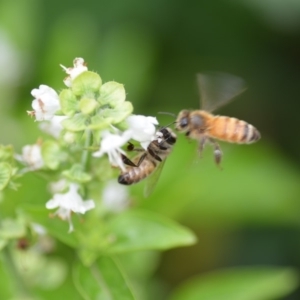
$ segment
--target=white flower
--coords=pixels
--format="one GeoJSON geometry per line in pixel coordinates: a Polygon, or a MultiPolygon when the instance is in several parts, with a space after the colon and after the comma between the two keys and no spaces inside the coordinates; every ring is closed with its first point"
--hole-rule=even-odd
{"type": "Polygon", "coordinates": [[[72,85],[72,81],[79,75],[84,72],[88,70],[83,58],[75,58],[73,62],[74,67],[72,68],[70,67],[68,68],[62,65],[61,66],[68,75],[64,80],[64,82],[67,87],[71,87],[72,85]]]}
{"type": "Polygon", "coordinates": [[[17,160],[27,165],[27,167],[25,171],[32,171],[40,169],[44,166],[44,162],[42,156],[41,149],[41,145],[39,143],[31,145],[27,145],[22,148],[22,153],[21,155],[17,155],[15,156],[17,160]]]}
{"type": "Polygon", "coordinates": [[[51,120],[42,122],[39,124],[39,128],[43,131],[51,135],[56,138],[59,138],[59,136],[63,128],[63,127],[61,124],[62,121],[68,117],[64,116],[53,116],[51,120]]]}
{"type": "Polygon", "coordinates": [[[28,114],[33,115],[34,115],[37,121],[51,120],[53,116],[60,108],[59,98],[58,95],[55,90],[46,85],[41,85],[40,84],[39,89],[33,89],[31,92],[32,96],[36,98],[33,100],[32,105],[33,110],[34,108],[34,112],[28,112],[28,114]]]}
{"type": "Polygon", "coordinates": [[[60,193],[54,194],[53,198],[49,200],[46,204],[46,209],[51,209],[58,208],[55,214],[59,216],[63,220],[68,220],[70,225],[69,232],[73,231],[73,225],[71,221],[71,212],[83,214],[87,211],[91,209],[95,208],[95,204],[93,200],[83,200],[81,196],[77,191],[79,187],[76,183],[71,183],[69,189],[68,193],[60,193]]]}
{"type": "Polygon", "coordinates": [[[129,200],[128,189],[124,186],[117,183],[116,181],[112,180],[107,183],[103,191],[102,200],[102,202],[104,206],[108,211],[115,212],[120,212],[127,208],[129,204],[129,200]]]}
{"type": "Polygon", "coordinates": [[[152,141],[156,138],[155,133],[156,133],[156,129],[155,125],[158,125],[158,121],[155,117],[139,115],[131,115],[126,119],[127,123],[129,126],[129,130],[131,133],[131,138],[141,143],[141,145],[144,149],[148,149],[147,148],[151,141],[152,141]]]}
{"type": "Polygon", "coordinates": [[[121,157],[121,154],[126,155],[126,153],[120,148],[131,139],[131,132],[127,130],[121,134],[113,134],[108,131],[103,131],[102,136],[102,138],[99,151],[93,153],[94,158],[95,157],[100,157],[104,155],[105,153],[108,155],[110,163],[114,166],[118,166],[119,167],[125,172],[125,168],[121,157]]]}
{"type": "Polygon", "coordinates": [[[65,179],[61,179],[55,182],[51,182],[48,187],[51,193],[54,194],[61,192],[65,190],[67,186],[67,181],[65,179]]]}
{"type": "Polygon", "coordinates": [[[32,222],[34,223],[31,223],[31,226],[34,232],[38,234],[39,236],[46,235],[47,231],[44,226],[41,225],[37,223],[32,222]]]}

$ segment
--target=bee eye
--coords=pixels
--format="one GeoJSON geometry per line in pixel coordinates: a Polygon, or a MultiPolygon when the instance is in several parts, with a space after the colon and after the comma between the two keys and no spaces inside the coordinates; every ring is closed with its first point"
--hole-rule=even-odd
{"type": "Polygon", "coordinates": [[[183,128],[187,126],[188,124],[188,119],[189,118],[185,117],[181,119],[180,122],[180,126],[183,128]]]}

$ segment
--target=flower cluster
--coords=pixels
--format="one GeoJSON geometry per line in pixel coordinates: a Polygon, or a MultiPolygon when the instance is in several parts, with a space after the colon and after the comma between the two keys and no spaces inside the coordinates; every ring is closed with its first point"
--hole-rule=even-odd
{"type": "MultiPolygon", "coordinates": [[[[71,212],[82,214],[96,206],[95,201],[91,199],[84,201],[79,192],[81,184],[89,182],[92,177],[86,169],[86,157],[91,153],[93,157],[107,156],[110,164],[124,171],[125,167],[121,155],[126,155],[122,147],[132,139],[140,144],[146,150],[150,142],[157,138],[156,133],[157,119],[153,117],[132,114],[133,108],[131,103],[126,100],[126,93],[123,85],[113,81],[102,83],[101,77],[96,73],[89,71],[86,64],[82,58],[75,58],[73,67],[61,66],[68,76],[63,80],[67,88],[63,89],[59,94],[53,89],[46,85],[40,85],[38,89],[33,89],[31,93],[34,98],[32,105],[33,111],[28,111],[29,115],[34,117],[40,124],[40,129],[55,138],[55,142],[43,142],[33,145],[24,146],[22,155],[18,155],[18,160],[25,164],[27,171],[36,171],[43,169],[61,170],[62,178],[59,182],[63,182],[63,189],[53,191],[53,198],[46,203],[46,208],[51,209],[57,208],[55,214],[64,220],[68,220],[70,225],[70,231],[74,230],[71,220],[71,212]],[[62,159],[62,146],[70,145],[65,152],[73,148],[81,149],[82,155],[81,163],[75,161],[69,170],[60,169],[67,158],[62,159]]],[[[117,196],[111,183],[103,192],[103,204],[107,206],[109,211],[118,211],[126,207],[127,196],[121,197],[121,200],[114,200],[117,196]]]]}
{"type": "Polygon", "coordinates": [[[95,204],[92,199],[84,201],[78,191],[79,186],[74,183],[70,183],[69,189],[67,193],[58,193],[54,194],[53,198],[49,200],[46,204],[46,208],[51,209],[58,208],[55,214],[59,216],[63,220],[68,220],[70,225],[69,232],[73,231],[73,226],[71,220],[71,212],[83,214],[87,211],[94,208],[95,204]]]}

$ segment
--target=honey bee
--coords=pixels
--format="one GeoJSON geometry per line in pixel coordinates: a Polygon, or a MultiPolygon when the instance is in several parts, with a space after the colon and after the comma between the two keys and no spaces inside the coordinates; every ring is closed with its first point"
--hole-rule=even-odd
{"type": "Polygon", "coordinates": [[[211,114],[211,112],[227,103],[246,89],[245,82],[241,78],[225,73],[206,73],[204,74],[198,74],[197,77],[202,103],[202,110],[183,110],[178,114],[175,127],[179,132],[184,132],[188,138],[199,140],[199,152],[202,152],[206,142],[208,141],[213,145],[215,162],[219,167],[222,157],[222,152],[218,144],[214,139],[222,140],[227,142],[243,144],[249,144],[260,140],[260,133],[254,126],[244,121],[231,117],[215,115],[211,114]]]}
{"type": "Polygon", "coordinates": [[[118,181],[120,184],[129,185],[137,183],[142,180],[149,177],[149,179],[145,187],[145,196],[148,197],[153,190],[157,182],[162,170],[167,157],[168,157],[172,150],[177,138],[174,132],[169,128],[164,127],[157,132],[157,138],[150,143],[147,150],[141,149],[135,149],[130,145],[131,150],[142,152],[135,157],[134,157],[132,161],[124,155],[122,155],[122,160],[127,166],[125,171],[120,174],[118,181]]]}

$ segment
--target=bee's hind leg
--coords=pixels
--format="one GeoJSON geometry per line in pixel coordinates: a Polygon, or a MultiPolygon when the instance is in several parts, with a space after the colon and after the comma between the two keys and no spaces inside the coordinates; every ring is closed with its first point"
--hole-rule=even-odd
{"type": "Polygon", "coordinates": [[[142,162],[145,158],[147,154],[148,153],[145,153],[142,155],[141,156],[137,164],[136,164],[133,162],[126,156],[122,154],[121,155],[122,160],[124,164],[134,167],[139,167],[142,162]]]}
{"type": "Polygon", "coordinates": [[[201,137],[201,138],[199,142],[199,145],[198,150],[200,158],[202,158],[202,153],[204,149],[205,143],[206,145],[207,138],[208,137],[205,136],[201,137]]]}
{"type": "Polygon", "coordinates": [[[122,154],[121,153],[121,158],[124,164],[129,165],[127,166],[137,167],[137,165],[132,162],[126,155],[122,154]]]}
{"type": "Polygon", "coordinates": [[[220,165],[222,158],[223,154],[219,145],[214,139],[209,138],[210,143],[213,145],[214,149],[214,156],[215,162],[219,168],[220,167],[222,169],[220,165]]]}

